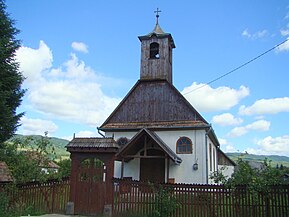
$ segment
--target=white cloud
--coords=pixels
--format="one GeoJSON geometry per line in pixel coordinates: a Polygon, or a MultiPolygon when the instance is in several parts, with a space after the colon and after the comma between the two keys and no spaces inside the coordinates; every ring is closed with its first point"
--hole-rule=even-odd
{"type": "Polygon", "coordinates": [[[227,145],[226,145],[223,147],[222,148],[223,152],[227,153],[231,153],[238,152],[238,151],[233,145],[229,144],[227,145]]]}
{"type": "Polygon", "coordinates": [[[86,44],[82,42],[72,42],[71,47],[76,51],[84,53],[88,53],[88,48],[86,44]]]}
{"type": "Polygon", "coordinates": [[[289,37],[288,37],[286,42],[280,45],[276,50],[277,52],[288,51],[289,49],[289,37]]]}
{"type": "Polygon", "coordinates": [[[24,75],[34,75],[29,78],[27,95],[33,108],[40,112],[57,118],[95,126],[101,123],[112,111],[121,99],[116,98],[112,98],[104,94],[101,88],[102,81],[110,82],[114,82],[112,78],[104,78],[95,72],[82,61],[77,58],[75,54],[71,55],[70,59],[58,68],[52,68],[52,53],[46,44],[42,40],[40,43],[39,49],[25,48],[19,49],[20,53],[17,57],[24,75]],[[31,58],[24,58],[25,55],[31,58]]]}
{"type": "Polygon", "coordinates": [[[243,36],[250,38],[251,36],[251,35],[248,31],[248,29],[245,29],[242,33],[243,36]]]}
{"type": "Polygon", "coordinates": [[[57,131],[58,127],[54,122],[48,120],[38,119],[31,119],[24,116],[24,117],[21,118],[21,134],[26,135],[44,135],[44,132],[48,131],[48,135],[50,135],[57,131]]]}
{"type": "Polygon", "coordinates": [[[284,19],[289,19],[289,12],[287,12],[286,17],[285,15],[284,19]]]}
{"type": "Polygon", "coordinates": [[[255,149],[254,148],[250,148],[246,149],[247,152],[251,154],[255,154],[272,155],[276,154],[277,155],[283,155],[289,156],[289,135],[283,135],[285,136],[275,137],[275,138],[270,136],[266,137],[263,139],[258,141],[257,144],[259,148],[255,149]]]}
{"type": "Polygon", "coordinates": [[[235,127],[235,128],[231,130],[228,134],[228,137],[239,137],[246,134],[248,131],[246,128],[247,127],[235,127]]]}
{"type": "Polygon", "coordinates": [[[289,35],[289,29],[281,29],[280,32],[282,36],[286,36],[289,35]]]}
{"type": "Polygon", "coordinates": [[[203,83],[197,84],[195,81],[191,86],[185,87],[182,93],[187,100],[198,110],[201,112],[220,111],[224,110],[228,110],[239,103],[240,100],[249,95],[249,88],[242,86],[238,89],[233,89],[225,86],[219,87],[215,89],[207,85],[205,87],[203,83]]]}
{"type": "Polygon", "coordinates": [[[100,135],[96,132],[88,131],[81,131],[77,133],[76,133],[75,137],[97,137],[100,135]]]}
{"type": "Polygon", "coordinates": [[[95,131],[96,132],[90,131],[80,131],[78,132],[73,135],[65,136],[61,138],[69,141],[71,141],[75,135],[75,137],[80,137],[84,138],[85,136],[85,138],[90,137],[103,137],[100,135],[95,131]]]}
{"type": "Polygon", "coordinates": [[[247,107],[243,105],[239,108],[239,114],[244,115],[259,115],[272,114],[276,114],[282,112],[289,112],[289,97],[283,97],[283,98],[263,99],[257,101],[252,105],[248,107],[247,107]]]}
{"type": "Polygon", "coordinates": [[[218,139],[221,146],[221,150],[226,153],[238,152],[232,144],[228,143],[228,141],[226,139],[220,138],[218,139]]]}
{"type": "Polygon", "coordinates": [[[227,136],[230,137],[238,137],[242,136],[246,134],[250,131],[268,131],[270,127],[270,122],[265,120],[258,120],[254,122],[245,126],[241,127],[236,127],[231,130],[228,134],[227,136]]]}
{"type": "Polygon", "coordinates": [[[247,37],[245,38],[256,39],[265,37],[268,33],[268,31],[267,30],[263,30],[252,33],[250,33],[248,29],[246,29],[242,32],[242,36],[247,37]]]}
{"type": "Polygon", "coordinates": [[[25,78],[25,83],[28,84],[42,81],[42,78],[41,73],[48,69],[52,66],[53,56],[52,57],[52,52],[46,44],[42,41],[40,41],[38,49],[35,49],[23,46],[18,49],[16,53],[16,58],[17,60],[20,64],[20,70],[23,74],[26,79],[25,78]]]}
{"type": "Polygon", "coordinates": [[[218,140],[221,146],[222,145],[227,145],[228,144],[227,140],[222,138],[218,138],[218,140]]]}
{"type": "Polygon", "coordinates": [[[242,123],[244,121],[240,118],[238,118],[234,117],[231,113],[222,113],[224,114],[214,116],[212,120],[212,122],[221,126],[227,126],[238,125],[242,123]]]}

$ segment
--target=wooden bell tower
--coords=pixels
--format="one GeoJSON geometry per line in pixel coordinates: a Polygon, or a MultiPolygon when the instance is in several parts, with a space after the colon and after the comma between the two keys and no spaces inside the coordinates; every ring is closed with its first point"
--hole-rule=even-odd
{"type": "Polygon", "coordinates": [[[157,12],[156,19],[156,23],[155,27],[152,32],[146,35],[138,37],[141,42],[141,55],[140,78],[142,80],[166,80],[172,84],[172,50],[175,46],[173,39],[170,33],[165,33],[161,28],[158,22],[159,14],[157,13],[162,12],[157,9],[156,14],[157,12]]]}

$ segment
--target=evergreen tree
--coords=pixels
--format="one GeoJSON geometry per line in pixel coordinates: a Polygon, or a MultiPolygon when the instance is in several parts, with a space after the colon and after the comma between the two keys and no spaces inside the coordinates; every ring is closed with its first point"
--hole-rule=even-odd
{"type": "Polygon", "coordinates": [[[10,138],[14,134],[16,130],[19,125],[19,121],[23,114],[24,113],[17,113],[16,111],[17,107],[21,104],[22,98],[25,92],[21,87],[24,78],[19,71],[19,65],[15,59],[16,50],[20,47],[20,41],[16,39],[16,36],[20,31],[14,27],[14,20],[11,19],[6,11],[6,6],[4,0],[0,0],[0,148],[3,148],[3,142],[10,138]]]}

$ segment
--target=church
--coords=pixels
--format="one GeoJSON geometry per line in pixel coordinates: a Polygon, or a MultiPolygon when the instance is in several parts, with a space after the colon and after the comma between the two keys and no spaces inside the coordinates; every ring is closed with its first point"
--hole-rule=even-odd
{"type": "Polygon", "coordinates": [[[113,174],[117,178],[163,183],[191,183],[206,184],[213,183],[209,176],[223,166],[225,175],[231,175],[234,169],[235,163],[220,150],[220,145],[212,127],[173,85],[172,67],[173,61],[173,51],[176,47],[172,35],[163,31],[160,26],[157,13],[156,24],[152,32],[138,37],[141,45],[140,78],[131,89],[111,114],[98,129],[105,138],[74,138],[67,147],[71,150],[84,147],[89,148],[89,144],[103,148],[116,148],[113,159],[114,163],[113,174]],[[103,144],[110,139],[109,144],[103,144]]]}

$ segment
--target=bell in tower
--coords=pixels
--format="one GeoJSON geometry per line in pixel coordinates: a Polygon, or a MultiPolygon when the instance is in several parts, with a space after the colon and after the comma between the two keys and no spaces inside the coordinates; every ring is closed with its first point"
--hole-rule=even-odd
{"type": "Polygon", "coordinates": [[[170,33],[165,33],[161,28],[158,22],[159,14],[157,13],[162,12],[157,9],[156,14],[156,23],[155,27],[152,32],[146,35],[138,37],[141,42],[141,57],[140,80],[166,80],[172,84],[172,50],[175,46],[173,39],[170,33]]]}

